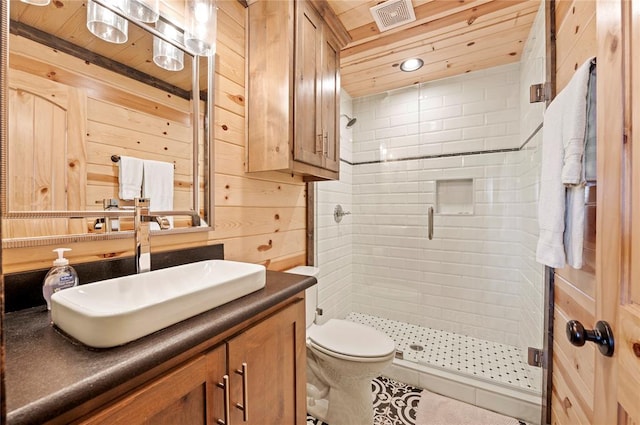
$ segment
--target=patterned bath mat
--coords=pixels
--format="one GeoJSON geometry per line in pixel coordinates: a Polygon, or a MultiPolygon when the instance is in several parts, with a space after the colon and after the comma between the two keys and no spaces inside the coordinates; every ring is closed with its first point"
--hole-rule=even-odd
{"type": "MultiPolygon", "coordinates": [[[[372,381],[372,391],[375,396],[374,405],[374,425],[415,425],[416,421],[417,409],[421,394],[423,390],[385,377],[380,376],[372,381]]],[[[307,425],[329,425],[309,415],[307,415],[307,425]]]]}

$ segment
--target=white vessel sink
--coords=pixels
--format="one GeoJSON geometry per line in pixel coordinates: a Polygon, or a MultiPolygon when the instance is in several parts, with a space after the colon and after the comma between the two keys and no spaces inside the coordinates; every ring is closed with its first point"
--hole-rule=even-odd
{"type": "Polygon", "coordinates": [[[67,289],[53,294],[51,316],[54,323],[62,330],[86,345],[99,348],[118,346],[139,338],[263,288],[266,280],[265,266],[222,260],[208,260],[154,271],[96,282],[67,289]]]}

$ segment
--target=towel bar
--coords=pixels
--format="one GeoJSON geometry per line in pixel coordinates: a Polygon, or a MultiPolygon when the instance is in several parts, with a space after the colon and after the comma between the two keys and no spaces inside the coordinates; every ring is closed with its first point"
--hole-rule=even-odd
{"type": "MultiPolygon", "coordinates": [[[[118,163],[120,160],[120,155],[119,155],[113,154],[115,155],[111,155],[111,161],[115,163],[118,163]]],[[[177,164],[173,163],[173,168],[176,169],[176,165],[177,164]]]]}

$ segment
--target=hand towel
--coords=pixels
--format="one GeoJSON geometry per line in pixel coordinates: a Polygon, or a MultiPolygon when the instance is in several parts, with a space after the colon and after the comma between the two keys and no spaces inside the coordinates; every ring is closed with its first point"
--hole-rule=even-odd
{"type": "Polygon", "coordinates": [[[141,159],[125,156],[120,156],[119,165],[119,198],[123,200],[131,200],[142,195],[141,194],[143,177],[143,162],[141,159]]]}
{"type": "Polygon", "coordinates": [[[587,101],[591,67],[594,57],[585,62],[577,69],[569,83],[562,92],[562,112],[563,116],[562,129],[562,140],[564,147],[564,162],[562,170],[562,180],[565,185],[580,185],[584,183],[584,176],[583,165],[586,140],[587,116],[587,101]]]}
{"type": "Polygon", "coordinates": [[[562,268],[566,263],[575,268],[581,268],[584,231],[584,172],[583,168],[587,104],[587,91],[592,59],[589,59],[578,69],[565,89],[560,92],[549,106],[544,114],[540,192],[538,204],[539,234],[536,256],[538,262],[556,268],[562,268]]]}
{"type": "Polygon", "coordinates": [[[565,188],[561,178],[564,154],[562,141],[560,137],[562,116],[561,111],[562,106],[558,96],[549,106],[545,112],[544,116],[542,142],[542,156],[539,199],[538,200],[538,211],[539,233],[536,256],[537,261],[550,267],[559,268],[564,267],[565,259],[564,244],[563,240],[565,216],[565,188]]]}
{"type": "MultiPolygon", "coordinates": [[[[143,197],[150,199],[150,212],[153,213],[159,211],[173,211],[174,171],[173,163],[149,160],[143,160],[143,197]]],[[[156,222],[151,222],[150,230],[160,230],[160,226],[156,222]]],[[[170,228],[173,228],[173,217],[168,217],[170,224],[170,228]]]]}
{"type": "Polygon", "coordinates": [[[597,76],[595,60],[591,67],[591,71],[589,79],[589,85],[587,99],[587,119],[585,139],[585,147],[583,171],[585,181],[597,181],[597,113],[596,109],[597,101],[597,76]]]}

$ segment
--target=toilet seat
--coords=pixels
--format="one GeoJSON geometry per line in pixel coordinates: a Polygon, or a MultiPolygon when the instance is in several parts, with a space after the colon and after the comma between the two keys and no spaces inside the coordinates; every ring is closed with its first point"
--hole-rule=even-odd
{"type": "Polygon", "coordinates": [[[371,327],[349,321],[336,319],[331,319],[321,326],[313,325],[307,329],[307,341],[314,348],[330,356],[347,360],[365,362],[375,362],[387,359],[394,356],[395,350],[395,343],[391,338],[371,327]]]}

